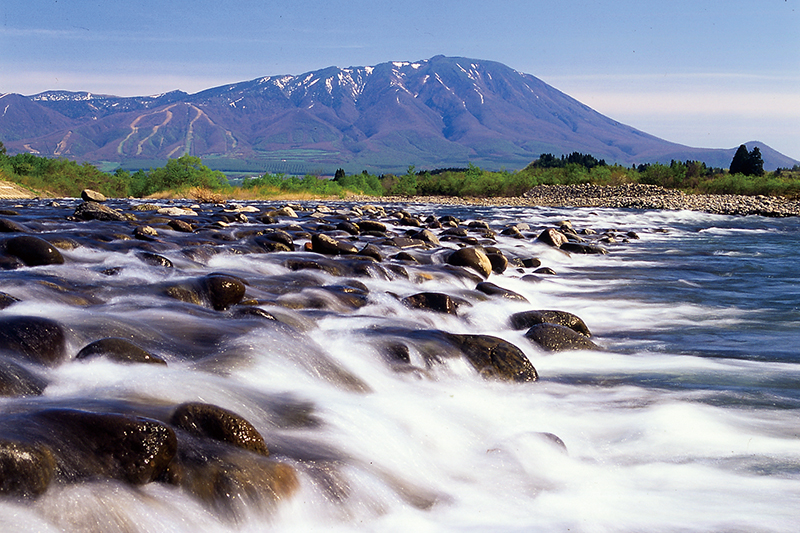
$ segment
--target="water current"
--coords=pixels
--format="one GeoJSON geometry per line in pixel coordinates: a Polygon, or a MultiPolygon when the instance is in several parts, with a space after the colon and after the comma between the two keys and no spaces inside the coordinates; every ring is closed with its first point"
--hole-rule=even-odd
{"type": "MultiPolygon", "coordinates": [[[[19,223],[46,234],[71,235],[76,245],[61,249],[65,263],[0,271],[0,291],[19,299],[0,315],[48,317],[66,326],[69,358],[56,367],[30,367],[48,383],[40,395],[0,399],[0,412],[55,406],[110,411],[120,404],[171,406],[190,401],[214,404],[244,416],[263,436],[271,457],[295,468],[299,483],[293,494],[266,505],[243,498],[223,512],[173,485],[155,482],[137,486],[100,480],[54,485],[34,499],[0,498],[0,531],[227,532],[231,531],[602,532],[796,532],[800,519],[800,276],[796,252],[800,234],[799,220],[725,216],[688,212],[555,208],[463,207],[411,204],[384,206],[420,215],[486,221],[497,233],[494,245],[510,257],[535,257],[556,273],[530,276],[535,268],[511,265],[502,273],[491,273],[488,281],[526,297],[528,302],[478,294],[473,278],[442,274],[440,251],[429,256],[430,265],[400,261],[410,277],[359,276],[367,299],[356,307],[291,280],[312,275],[315,286],[341,286],[343,278],[322,270],[287,269],[287,256],[310,257],[310,252],[243,253],[235,239],[219,242],[216,253],[187,255],[184,244],[154,248],[174,264],[172,269],[142,261],[132,241],[90,239],[94,227],[113,235],[113,223],[67,221],[77,202],[66,201],[58,208],[43,203],[16,207],[19,223]],[[432,365],[421,343],[408,342],[408,364],[398,365],[386,358],[386,333],[399,329],[494,335],[519,347],[538,371],[539,381],[518,383],[484,378],[461,357],[443,357],[432,365]],[[168,302],[150,289],[156,285],[218,271],[247,280],[247,296],[277,321],[223,318],[231,314],[180,301],[168,302]],[[547,352],[508,325],[510,314],[531,309],[568,311],[582,318],[602,349],[547,352]],[[605,245],[608,255],[566,253],[530,238],[569,219],[575,229],[633,231],[639,238],[605,245]],[[167,365],[128,365],[102,359],[78,360],[73,357],[84,345],[110,333],[130,338],[167,360],[167,365]],[[441,292],[467,301],[455,315],[408,308],[399,299],[421,291],[441,292]],[[531,226],[522,240],[498,234],[505,225],[523,222],[531,226]],[[289,287],[276,298],[275,284],[289,287]]],[[[229,225],[224,232],[264,228],[251,219],[229,225]]],[[[409,229],[380,219],[400,235],[409,229]]],[[[308,241],[297,232],[294,243],[299,249],[308,241]]],[[[299,222],[281,218],[273,227],[299,222]]]]}

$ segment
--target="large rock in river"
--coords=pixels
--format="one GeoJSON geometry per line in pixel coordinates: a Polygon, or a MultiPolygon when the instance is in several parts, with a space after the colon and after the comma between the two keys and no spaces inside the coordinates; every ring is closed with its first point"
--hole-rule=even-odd
{"type": "Polygon", "coordinates": [[[447,263],[451,265],[458,266],[468,267],[476,271],[486,279],[492,272],[492,263],[484,251],[479,248],[473,247],[466,247],[455,251],[448,256],[447,263]]]}
{"type": "Polygon", "coordinates": [[[47,318],[26,316],[11,316],[9,317],[0,317],[0,352],[5,352],[9,355],[22,358],[28,361],[44,365],[54,366],[62,361],[66,355],[66,339],[65,332],[61,325],[55,321],[47,318]]]}
{"type": "Polygon", "coordinates": [[[473,335],[449,334],[444,334],[447,340],[454,344],[464,353],[468,360],[478,372],[484,376],[519,382],[529,382],[538,380],[538,375],[535,369],[523,352],[515,345],[497,337],[486,335],[473,335]]]}
{"type": "Polygon", "coordinates": [[[545,323],[555,324],[567,327],[590,338],[592,333],[581,318],[571,313],[557,310],[532,310],[515,313],[510,318],[510,323],[513,329],[518,330],[527,329],[535,325],[545,323]]]}
{"type": "Polygon", "coordinates": [[[251,423],[236,413],[214,405],[195,402],[178,405],[170,419],[170,424],[195,436],[208,438],[222,442],[266,456],[269,455],[264,439],[251,423]]]}
{"type": "Polygon", "coordinates": [[[555,352],[573,350],[600,350],[600,347],[585,336],[565,326],[547,323],[543,323],[532,326],[525,334],[525,337],[539,345],[545,350],[555,352]]]}
{"type": "Polygon", "coordinates": [[[27,266],[37,266],[57,264],[64,264],[64,259],[60,252],[50,243],[41,238],[29,235],[23,235],[9,239],[5,244],[7,253],[19,259],[27,266]]]}
{"type": "Polygon", "coordinates": [[[166,469],[178,449],[175,433],[162,422],[145,418],[119,414],[93,412],[69,409],[48,409],[31,413],[12,415],[0,420],[0,433],[9,441],[32,447],[49,448],[56,463],[55,476],[65,482],[112,479],[138,485],[156,480],[166,469]]]}

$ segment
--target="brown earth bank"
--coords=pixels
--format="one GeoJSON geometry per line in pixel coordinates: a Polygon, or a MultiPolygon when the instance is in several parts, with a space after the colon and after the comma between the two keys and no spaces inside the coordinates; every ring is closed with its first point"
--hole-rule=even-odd
{"type": "Polygon", "coordinates": [[[14,183],[4,180],[0,180],[0,199],[19,199],[34,198],[36,195],[32,192],[14,183]]]}

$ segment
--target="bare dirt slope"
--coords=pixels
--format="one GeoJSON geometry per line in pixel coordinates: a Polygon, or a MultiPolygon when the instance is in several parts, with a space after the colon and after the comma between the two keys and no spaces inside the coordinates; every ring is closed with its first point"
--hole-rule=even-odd
{"type": "Polygon", "coordinates": [[[34,198],[36,195],[30,191],[18,185],[11,182],[0,179],[0,199],[15,199],[34,198]]]}

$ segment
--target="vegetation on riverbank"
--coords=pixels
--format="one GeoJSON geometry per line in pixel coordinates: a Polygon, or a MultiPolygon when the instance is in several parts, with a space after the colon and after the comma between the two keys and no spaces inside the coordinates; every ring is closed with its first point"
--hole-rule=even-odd
{"type": "Polygon", "coordinates": [[[111,197],[185,196],[201,199],[255,199],[276,197],[301,199],[341,197],[351,194],[381,196],[516,197],[538,185],[620,185],[628,183],[651,184],[695,194],[726,194],[780,196],[800,199],[800,167],[765,172],[759,167],[760,153],[737,152],[738,159],[749,155],[749,163],[743,166],[739,160],[734,160],[731,165],[740,172],[708,167],[704,163],[695,161],[673,161],[668,165],[655,163],[629,167],[610,165],[589,155],[576,152],[559,158],[547,153],[520,171],[488,171],[471,164],[467,168],[418,171],[413,165],[402,175],[373,175],[366,171],[348,175],[341,168],[333,178],[309,175],[303,177],[269,174],[244,180],[240,186],[233,186],[221,172],[209,170],[199,158],[187,155],[171,160],[163,167],[133,173],[119,169],[113,173],[105,173],[88,163],[80,164],[64,159],[50,159],[26,153],[8,156],[0,142],[0,178],[49,195],[77,197],[83,189],[93,189],[111,197]]]}

